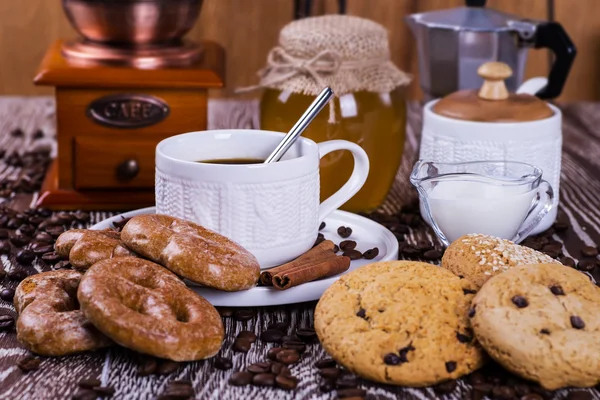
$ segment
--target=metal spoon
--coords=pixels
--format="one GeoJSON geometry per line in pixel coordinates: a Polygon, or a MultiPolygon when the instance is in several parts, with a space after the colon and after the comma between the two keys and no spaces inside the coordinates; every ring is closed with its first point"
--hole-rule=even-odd
{"type": "Polygon", "coordinates": [[[264,162],[265,164],[279,161],[284,154],[286,153],[296,140],[308,126],[316,116],[332,98],[334,93],[329,87],[326,87],[317,97],[291,129],[280,142],[275,149],[267,158],[264,162]]]}

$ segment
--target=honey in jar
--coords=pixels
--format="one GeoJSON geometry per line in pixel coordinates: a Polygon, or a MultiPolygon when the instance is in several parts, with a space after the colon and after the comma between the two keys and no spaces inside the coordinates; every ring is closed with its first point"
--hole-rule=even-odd
{"type": "MultiPolygon", "coordinates": [[[[400,164],[405,137],[406,108],[403,88],[398,88],[389,93],[376,93],[360,91],[345,95],[341,98],[334,98],[335,103],[336,123],[329,123],[327,108],[322,111],[302,135],[317,142],[339,139],[347,140],[357,143],[366,151],[370,161],[370,170],[369,177],[360,191],[341,208],[354,212],[370,212],[382,204],[393,182],[400,164]]],[[[292,93],[288,96],[280,90],[266,89],[261,100],[261,129],[283,132],[289,131],[293,125],[314,99],[314,96],[292,93]]],[[[338,151],[329,154],[322,158],[320,163],[321,201],[333,194],[349,179],[353,168],[353,158],[348,151],[338,151]]]]}
{"type": "MultiPolygon", "coordinates": [[[[325,108],[302,135],[317,142],[338,139],[351,141],[362,147],[370,158],[370,174],[363,188],[341,208],[355,212],[370,212],[382,204],[393,182],[401,160],[405,136],[406,108],[403,91],[411,79],[390,61],[387,32],[384,27],[372,21],[358,17],[342,15],[329,15],[301,19],[290,23],[281,30],[278,45],[271,50],[268,56],[267,65],[260,73],[261,80],[257,87],[265,89],[261,101],[261,129],[286,132],[290,129],[324,87],[330,87],[335,95],[329,108],[325,108]]],[[[325,199],[338,190],[350,176],[353,169],[353,158],[349,152],[338,151],[326,155],[321,161],[320,168],[321,184],[321,200],[325,199]]]]}

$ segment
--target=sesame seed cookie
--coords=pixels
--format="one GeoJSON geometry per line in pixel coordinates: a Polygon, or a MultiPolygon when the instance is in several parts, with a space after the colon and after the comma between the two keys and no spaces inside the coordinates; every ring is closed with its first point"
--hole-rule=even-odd
{"type": "Polygon", "coordinates": [[[469,234],[458,239],[447,248],[442,259],[441,266],[459,276],[469,280],[479,289],[488,279],[513,267],[520,265],[544,263],[561,264],[547,255],[527,247],[518,245],[510,241],[480,234],[469,234]]]}
{"type": "Polygon", "coordinates": [[[343,276],[327,289],[317,305],[315,312],[315,328],[325,350],[342,365],[365,378],[383,383],[410,386],[426,386],[450,379],[456,379],[479,368],[485,362],[483,351],[473,338],[467,314],[475,292],[471,283],[460,279],[448,271],[431,264],[407,261],[392,261],[369,264],[343,276]]]}
{"type": "Polygon", "coordinates": [[[545,388],[551,390],[569,386],[590,387],[600,383],[600,315],[597,311],[600,305],[600,290],[583,274],[572,268],[550,264],[539,264],[516,267],[494,277],[485,283],[473,300],[470,316],[476,337],[488,354],[507,369],[525,378],[539,382],[545,388]]]}

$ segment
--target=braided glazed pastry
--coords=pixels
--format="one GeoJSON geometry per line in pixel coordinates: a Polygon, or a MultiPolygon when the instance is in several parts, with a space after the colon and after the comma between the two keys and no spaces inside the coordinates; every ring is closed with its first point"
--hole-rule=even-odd
{"type": "Polygon", "coordinates": [[[164,266],[176,274],[189,280],[210,287],[227,291],[236,291],[248,289],[256,285],[260,272],[260,267],[257,260],[252,254],[236,243],[217,233],[190,222],[164,215],[141,215],[133,218],[126,224],[121,233],[121,239],[127,247],[139,254],[164,266]]]}
{"type": "Polygon", "coordinates": [[[120,233],[110,230],[99,231],[80,229],[74,229],[63,233],[58,238],[55,245],[55,249],[58,255],[68,259],[73,267],[80,270],[86,270],[97,261],[103,260],[109,258],[127,256],[134,256],[135,254],[124,246],[120,239],[120,233]]]}
{"type": "Polygon", "coordinates": [[[17,339],[29,350],[40,355],[59,356],[106,347],[112,343],[109,339],[102,334],[87,320],[79,309],[76,297],[77,290],[82,274],[76,271],[68,270],[53,271],[41,273],[27,278],[20,283],[15,292],[14,304],[19,316],[17,322],[17,339]]]}
{"type": "Polygon", "coordinates": [[[85,316],[106,335],[122,346],[144,353],[177,361],[188,361],[204,359],[215,355],[220,348],[224,335],[224,330],[220,316],[217,311],[210,303],[187,287],[177,276],[162,267],[150,261],[134,257],[119,257],[101,261],[93,265],[84,276],[78,290],[78,299],[85,316]]]}

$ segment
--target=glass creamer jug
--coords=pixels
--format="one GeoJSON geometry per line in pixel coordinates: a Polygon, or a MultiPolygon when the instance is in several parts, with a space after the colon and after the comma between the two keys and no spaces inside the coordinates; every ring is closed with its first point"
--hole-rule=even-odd
{"type": "Polygon", "coordinates": [[[511,240],[517,243],[523,240],[551,209],[554,195],[551,185],[543,179],[541,169],[526,163],[507,161],[483,161],[456,163],[441,163],[426,161],[420,161],[415,164],[409,180],[418,190],[423,215],[430,224],[439,238],[447,246],[465,234],[483,234],[511,240]]]}

